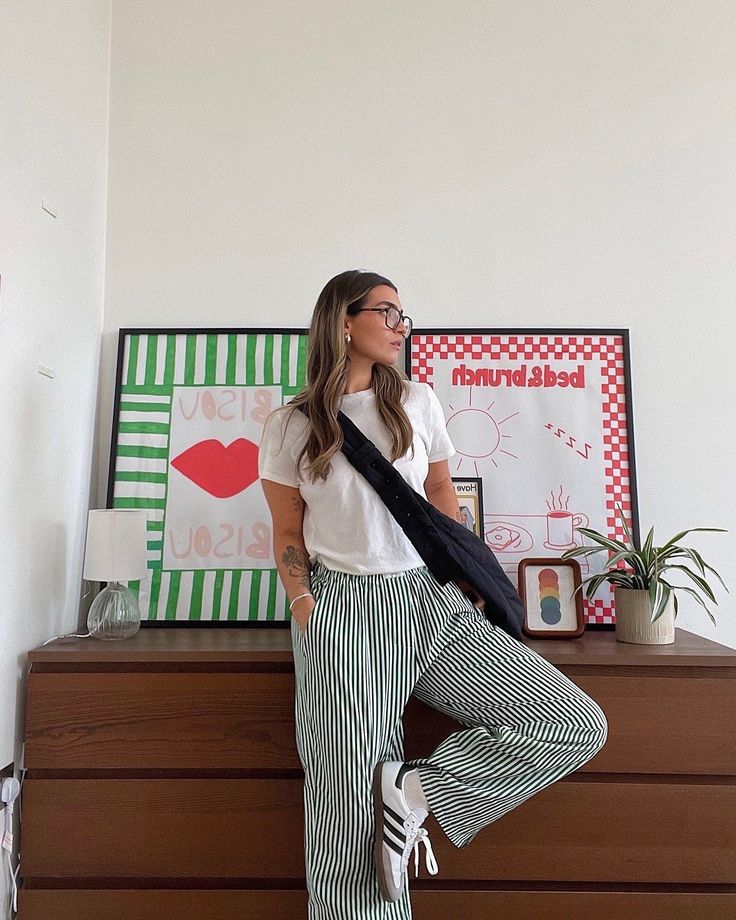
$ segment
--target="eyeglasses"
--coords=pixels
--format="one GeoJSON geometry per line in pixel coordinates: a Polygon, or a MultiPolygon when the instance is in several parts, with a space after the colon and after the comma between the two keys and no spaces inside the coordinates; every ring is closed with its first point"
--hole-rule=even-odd
{"type": "Polygon", "coordinates": [[[413,326],[413,322],[411,318],[405,315],[394,306],[386,306],[388,307],[362,308],[348,312],[353,315],[360,312],[375,312],[384,314],[385,325],[392,330],[396,330],[399,325],[403,324],[406,330],[406,335],[409,335],[413,326]]]}

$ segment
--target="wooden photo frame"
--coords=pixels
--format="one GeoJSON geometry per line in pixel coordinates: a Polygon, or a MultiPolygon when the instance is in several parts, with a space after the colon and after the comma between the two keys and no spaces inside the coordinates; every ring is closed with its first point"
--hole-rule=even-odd
{"type": "Polygon", "coordinates": [[[582,591],[577,590],[581,584],[581,567],[575,559],[547,558],[526,558],[519,563],[518,574],[519,591],[525,610],[523,631],[527,636],[535,638],[578,638],[585,632],[585,626],[582,598],[582,591]]]}

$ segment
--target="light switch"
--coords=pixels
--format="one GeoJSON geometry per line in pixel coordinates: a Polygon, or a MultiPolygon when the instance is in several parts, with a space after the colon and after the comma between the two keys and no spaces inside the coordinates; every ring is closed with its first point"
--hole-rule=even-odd
{"type": "Polygon", "coordinates": [[[40,374],[50,378],[54,378],[55,374],[54,370],[52,368],[45,366],[41,364],[37,364],[37,372],[40,374]]]}

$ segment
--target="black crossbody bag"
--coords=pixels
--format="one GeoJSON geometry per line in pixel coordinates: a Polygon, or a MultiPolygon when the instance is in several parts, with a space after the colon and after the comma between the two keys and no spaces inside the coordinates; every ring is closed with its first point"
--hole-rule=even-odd
{"type": "Polygon", "coordinates": [[[451,581],[465,582],[483,599],[486,618],[517,639],[521,639],[524,613],[520,596],[489,547],[476,535],[437,509],[411,487],[394,467],[344,413],[339,412],[337,418],[344,435],[343,452],[353,467],[360,472],[376,491],[438,582],[443,585],[451,581]]]}

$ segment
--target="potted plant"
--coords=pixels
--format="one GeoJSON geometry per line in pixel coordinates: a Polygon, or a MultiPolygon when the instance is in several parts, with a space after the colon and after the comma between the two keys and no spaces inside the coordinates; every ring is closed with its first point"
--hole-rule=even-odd
{"type": "Polygon", "coordinates": [[[642,546],[636,546],[621,508],[616,506],[626,537],[626,542],[610,538],[594,530],[580,527],[577,532],[595,544],[577,547],[564,553],[563,558],[594,556],[601,552],[609,552],[609,557],[604,571],[585,578],[576,590],[584,589],[589,600],[605,581],[614,587],[617,640],[641,644],[668,644],[674,642],[674,622],[678,609],[677,593],[684,592],[692,596],[706,611],[712,622],[716,622],[701,595],[717,606],[717,600],[707,580],[707,573],[712,573],[728,591],[718,572],[704,561],[697,551],[679,543],[687,534],[695,532],[727,532],[720,528],[694,528],[678,533],[662,546],[654,547],[654,527],[650,529],[642,546]],[[687,576],[694,585],[675,585],[670,582],[670,574],[687,576]]]}

